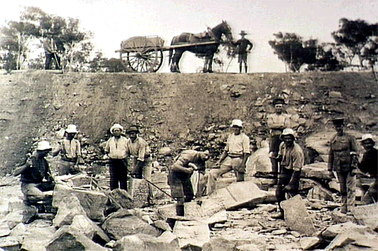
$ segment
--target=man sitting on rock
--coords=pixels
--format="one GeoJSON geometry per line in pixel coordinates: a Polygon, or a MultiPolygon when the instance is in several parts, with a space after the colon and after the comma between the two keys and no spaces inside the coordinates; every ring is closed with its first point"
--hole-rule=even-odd
{"type": "Polygon", "coordinates": [[[375,179],[373,184],[371,184],[368,190],[362,198],[361,201],[363,204],[367,204],[374,203],[378,201],[378,150],[374,148],[375,142],[371,134],[366,134],[362,136],[361,143],[365,151],[362,158],[361,162],[358,164],[358,168],[364,173],[368,174],[375,179]]]}
{"type": "Polygon", "coordinates": [[[188,202],[193,199],[194,195],[192,184],[190,179],[192,174],[194,170],[205,170],[205,163],[209,158],[209,152],[204,150],[204,152],[193,150],[185,150],[177,157],[173,165],[170,170],[168,180],[171,190],[171,196],[177,200],[176,209],[177,216],[184,216],[184,202],[188,202]]]}
{"type": "Polygon", "coordinates": [[[300,178],[301,170],[304,164],[304,156],[303,152],[301,148],[295,141],[295,134],[293,130],[289,128],[283,130],[281,136],[282,142],[279,147],[279,151],[278,153],[277,160],[280,164],[280,170],[276,194],[279,205],[280,213],[273,217],[282,219],[284,218],[284,214],[283,210],[280,205],[280,202],[286,199],[287,196],[291,197],[298,194],[299,182],[300,178]]]}
{"type": "Polygon", "coordinates": [[[36,151],[29,157],[25,164],[21,166],[14,170],[14,176],[21,174],[21,189],[24,195],[24,203],[29,206],[30,205],[34,205],[38,207],[39,212],[44,211],[47,207],[51,206],[52,200],[52,196],[45,191],[49,191],[53,190],[55,184],[53,179],[51,173],[48,162],[45,158],[51,150],[50,143],[46,141],[42,141],[38,143],[36,151]]]}

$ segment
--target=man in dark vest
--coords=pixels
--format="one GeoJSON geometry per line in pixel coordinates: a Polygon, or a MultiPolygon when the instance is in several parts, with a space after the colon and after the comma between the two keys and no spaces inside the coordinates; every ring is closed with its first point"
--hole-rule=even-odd
{"type": "Polygon", "coordinates": [[[240,39],[233,44],[237,47],[238,60],[239,64],[239,72],[242,73],[242,65],[244,62],[245,69],[245,73],[247,73],[247,58],[248,54],[251,50],[253,46],[253,44],[247,39],[245,37],[247,34],[243,29],[240,34],[241,35],[241,39],[240,39]]]}

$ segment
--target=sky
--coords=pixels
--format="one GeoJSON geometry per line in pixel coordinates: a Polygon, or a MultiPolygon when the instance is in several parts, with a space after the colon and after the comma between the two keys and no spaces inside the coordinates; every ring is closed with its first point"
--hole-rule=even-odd
{"type": "MultiPolygon", "coordinates": [[[[282,72],[286,70],[283,62],[279,61],[268,41],[274,39],[273,33],[284,32],[295,33],[305,39],[314,38],[322,42],[333,42],[331,32],[338,30],[338,20],[343,17],[351,20],[362,19],[370,23],[378,23],[378,0],[372,0],[232,0],[201,0],[195,1],[191,0],[67,0],[63,1],[49,0],[7,0],[0,10],[0,26],[11,20],[19,20],[20,13],[26,5],[40,8],[47,13],[61,16],[78,18],[81,23],[81,30],[90,31],[94,34],[92,42],[96,45],[96,50],[101,50],[106,58],[119,58],[119,54],[114,52],[120,48],[120,42],[134,36],[159,36],[165,40],[165,46],[169,46],[171,39],[183,32],[199,33],[226,20],[232,28],[233,36],[235,40],[240,38],[239,34],[242,29],[248,33],[247,37],[254,45],[253,49],[248,58],[249,72],[282,72]]],[[[203,62],[188,51],[181,60],[180,67],[182,72],[187,73],[195,72],[202,68],[203,62]]],[[[221,54],[224,64],[223,71],[232,72],[238,72],[237,58],[232,60],[221,54]]],[[[169,72],[167,53],[165,51],[163,65],[159,72],[169,72]]]]}

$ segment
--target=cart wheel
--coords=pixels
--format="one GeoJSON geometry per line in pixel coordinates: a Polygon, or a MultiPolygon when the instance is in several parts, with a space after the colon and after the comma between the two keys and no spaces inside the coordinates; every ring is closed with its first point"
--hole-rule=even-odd
{"type": "Polygon", "coordinates": [[[127,61],[131,69],[137,72],[145,73],[146,72],[154,72],[158,71],[162,64],[163,60],[163,53],[161,49],[148,49],[142,52],[127,52],[127,61]]]}

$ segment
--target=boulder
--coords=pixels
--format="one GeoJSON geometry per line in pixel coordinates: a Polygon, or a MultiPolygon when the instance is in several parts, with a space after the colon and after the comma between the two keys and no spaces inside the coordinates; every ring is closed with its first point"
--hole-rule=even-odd
{"type": "Polygon", "coordinates": [[[76,196],[72,196],[70,197],[65,197],[64,201],[59,204],[59,207],[56,215],[54,219],[53,220],[53,225],[56,227],[60,227],[64,225],[71,225],[74,217],[78,215],[83,215],[87,216],[85,211],[82,207],[79,200],[76,196]]]}
{"type": "Polygon", "coordinates": [[[307,211],[305,204],[300,195],[297,195],[285,201],[282,201],[280,204],[284,211],[285,223],[290,229],[296,231],[300,233],[308,236],[312,236],[316,231],[312,220],[310,216],[307,211]]]}
{"type": "Polygon", "coordinates": [[[246,176],[250,177],[257,173],[257,172],[266,173],[272,172],[272,165],[269,156],[269,148],[267,147],[263,147],[265,148],[260,148],[251,155],[248,159],[246,165],[246,176]]]}
{"type": "Polygon", "coordinates": [[[330,201],[333,201],[332,193],[325,189],[320,186],[315,186],[308,192],[307,199],[312,200],[330,201]]]}
{"type": "Polygon", "coordinates": [[[122,237],[121,240],[117,241],[113,249],[115,251],[179,251],[181,250],[179,246],[178,241],[167,242],[155,237],[149,235],[143,234],[138,234],[136,235],[131,235],[122,237]]]}
{"type": "Polygon", "coordinates": [[[54,235],[49,243],[46,247],[46,251],[66,250],[75,251],[111,251],[111,249],[105,248],[94,242],[89,238],[82,233],[78,232],[74,230],[68,226],[64,226],[58,230],[54,235]]]}
{"type": "Polygon", "coordinates": [[[150,225],[141,219],[133,215],[132,211],[123,209],[111,214],[110,214],[102,225],[102,227],[104,230],[112,239],[119,240],[123,237],[128,235],[132,235],[136,234],[141,233],[157,237],[161,234],[161,231],[154,227],[150,225]]]}
{"type": "Polygon", "coordinates": [[[106,203],[108,199],[104,193],[93,191],[74,189],[71,188],[62,184],[57,184],[54,190],[53,207],[59,208],[61,203],[67,198],[72,197],[74,194],[79,200],[81,205],[85,211],[88,217],[92,220],[99,221],[103,221],[105,218],[104,214],[106,206],[106,203]]]}
{"type": "Polygon", "coordinates": [[[0,250],[12,251],[16,251],[20,250],[21,244],[17,237],[13,236],[8,236],[6,237],[0,238],[0,250]]]}
{"type": "Polygon", "coordinates": [[[3,222],[0,222],[0,238],[6,236],[8,236],[11,232],[11,230],[8,225],[5,221],[1,221],[3,222]]]}
{"type": "Polygon", "coordinates": [[[92,221],[85,215],[77,215],[73,218],[71,226],[69,227],[80,233],[82,233],[90,239],[100,244],[105,245],[108,241],[109,243],[110,239],[106,234],[103,229],[100,228],[97,224],[92,221]]]}
{"type": "Polygon", "coordinates": [[[200,222],[196,221],[176,221],[175,225],[173,229],[173,234],[177,236],[179,241],[179,245],[181,249],[182,248],[188,245],[196,246],[197,247],[201,247],[206,243],[210,241],[210,230],[207,223],[200,222]]]}

